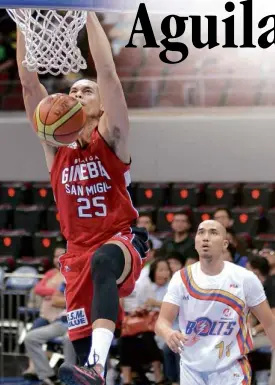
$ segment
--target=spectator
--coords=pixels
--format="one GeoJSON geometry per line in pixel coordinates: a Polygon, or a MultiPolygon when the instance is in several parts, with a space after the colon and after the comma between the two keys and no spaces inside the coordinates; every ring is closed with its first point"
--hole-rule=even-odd
{"type": "Polygon", "coordinates": [[[8,78],[6,81],[5,88],[3,92],[1,93],[0,98],[0,104],[1,106],[4,100],[4,99],[8,93],[10,93],[14,85],[14,80],[17,73],[17,69],[16,62],[15,58],[16,56],[15,50],[12,48],[11,43],[7,37],[5,37],[0,31],[0,73],[4,73],[4,72],[8,74],[8,78]]]}
{"type": "MultiPolygon", "coordinates": [[[[165,376],[172,385],[176,385],[180,383],[180,355],[175,353],[169,348],[167,344],[163,345],[164,366],[164,370],[165,376]]],[[[173,253],[167,256],[167,260],[173,275],[177,271],[182,269],[183,267],[181,254],[173,253]]],[[[173,327],[174,330],[179,330],[178,318],[175,320],[173,327]]]]}
{"type": "Polygon", "coordinates": [[[248,259],[246,255],[245,257],[246,250],[242,242],[236,235],[235,231],[231,228],[227,228],[226,231],[227,231],[226,235],[230,245],[232,245],[236,250],[235,255],[234,253],[234,258],[233,262],[237,265],[244,267],[246,267],[246,266],[248,259]]]}
{"type": "Polygon", "coordinates": [[[152,242],[152,246],[154,250],[161,248],[162,244],[162,243],[158,238],[151,234],[153,232],[154,232],[156,227],[152,220],[152,217],[148,214],[141,214],[137,220],[137,222],[136,226],[139,227],[145,227],[149,234],[149,240],[153,241],[152,242]]]}
{"type": "Polygon", "coordinates": [[[167,260],[171,271],[172,273],[172,275],[177,271],[184,267],[184,266],[182,262],[183,258],[182,254],[175,252],[173,253],[172,253],[167,256],[167,260]]]}
{"type": "Polygon", "coordinates": [[[226,252],[225,250],[223,254],[224,256],[224,261],[228,261],[234,263],[234,259],[236,252],[236,248],[231,244],[229,244],[226,250],[226,252]]]}
{"type": "Polygon", "coordinates": [[[271,276],[275,276],[275,252],[274,250],[269,248],[270,249],[264,249],[259,252],[260,256],[262,256],[267,259],[268,262],[270,267],[270,271],[269,273],[271,276]]]}
{"type": "MultiPolygon", "coordinates": [[[[15,67],[15,51],[11,46],[11,45],[7,38],[6,40],[4,36],[0,31],[0,72],[4,72],[9,70],[10,68],[15,67]]],[[[14,79],[10,79],[8,80],[12,80],[14,79]]]]}
{"type": "Polygon", "coordinates": [[[149,251],[147,252],[147,256],[145,264],[142,269],[141,272],[139,279],[136,282],[136,288],[138,288],[141,284],[141,287],[144,283],[148,282],[149,278],[150,267],[155,258],[155,254],[156,250],[153,247],[152,239],[151,241],[150,238],[148,242],[149,246],[149,251]]]}
{"type": "MultiPolygon", "coordinates": [[[[155,335],[152,331],[134,336],[128,337],[122,337],[120,340],[120,360],[124,385],[132,383],[132,369],[141,369],[143,365],[152,364],[155,377],[155,382],[160,384],[164,380],[161,368],[162,356],[162,352],[158,346],[155,339],[155,335]]],[[[137,302],[138,308],[146,308],[150,310],[159,310],[163,298],[166,293],[171,274],[167,260],[163,258],[158,258],[151,264],[149,276],[150,280],[137,291],[137,302]]]]}
{"type": "Polygon", "coordinates": [[[183,256],[182,263],[185,264],[186,259],[189,257],[197,257],[197,253],[195,249],[194,243],[194,239],[192,237],[190,233],[191,229],[191,224],[190,219],[186,212],[182,211],[174,214],[174,217],[171,226],[173,233],[172,237],[165,240],[161,248],[158,253],[161,256],[166,256],[171,253],[175,252],[179,253],[183,256]]]}
{"type": "Polygon", "coordinates": [[[219,222],[227,229],[232,228],[234,222],[230,210],[226,208],[217,208],[213,215],[213,219],[219,222]]]}
{"type": "Polygon", "coordinates": [[[199,261],[199,258],[196,256],[192,256],[194,257],[189,257],[187,258],[185,263],[185,267],[190,265],[199,261]]]}
{"type": "MultiPolygon", "coordinates": [[[[59,270],[59,258],[66,250],[63,243],[59,243],[54,251],[54,261],[53,259],[54,268],[48,271],[43,278],[34,288],[34,294],[42,298],[40,309],[39,316],[33,323],[31,330],[42,327],[49,324],[51,322],[57,317],[61,310],[52,305],[52,296],[56,291],[60,285],[63,281],[63,277],[59,270]]],[[[28,380],[35,380],[37,377],[34,367],[33,363],[30,361],[27,369],[23,373],[23,377],[28,380]]]]}
{"type": "Polygon", "coordinates": [[[66,305],[64,296],[65,286],[64,281],[51,297],[52,307],[57,309],[59,314],[56,319],[44,326],[31,330],[27,335],[25,341],[25,345],[27,353],[34,365],[35,371],[42,382],[41,385],[60,385],[61,383],[56,376],[54,371],[49,364],[48,358],[43,350],[43,345],[53,338],[62,337],[67,333],[67,320],[65,308],[66,305]]]}
{"type": "MultiPolygon", "coordinates": [[[[273,313],[275,314],[275,275],[270,275],[270,266],[268,260],[263,257],[259,256],[254,256],[249,259],[247,264],[247,268],[255,273],[263,284],[268,302],[273,313]]],[[[256,350],[265,347],[272,347],[269,340],[264,332],[263,326],[254,318],[253,319],[251,332],[253,339],[253,349],[256,350]]],[[[270,381],[269,379],[271,385],[275,384],[275,353],[273,350],[272,355],[271,366],[270,381]]]]}

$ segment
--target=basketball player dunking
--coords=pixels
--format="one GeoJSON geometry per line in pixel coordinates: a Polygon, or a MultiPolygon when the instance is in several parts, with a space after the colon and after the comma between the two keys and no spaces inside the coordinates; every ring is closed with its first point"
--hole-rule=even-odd
{"type": "MultiPolygon", "coordinates": [[[[135,283],[140,274],[142,263],[147,251],[147,234],[145,229],[132,229],[131,225],[138,215],[131,202],[127,187],[130,182],[130,156],[128,150],[129,125],[127,108],[121,84],[117,75],[109,42],[94,12],[88,12],[87,29],[90,49],[97,72],[97,83],[87,80],[77,81],[70,90],[70,95],[82,103],[88,119],[83,131],[77,142],[69,146],[56,149],[45,142],[42,142],[54,194],[60,217],[61,230],[67,241],[67,253],[60,258],[61,271],[66,281],[66,298],[69,335],[80,361],[80,366],[62,364],[59,373],[60,379],[66,384],[71,385],[104,383],[103,373],[119,313],[119,297],[127,296],[133,291],[135,283]]],[[[28,72],[22,65],[25,54],[25,44],[23,35],[18,31],[17,59],[27,116],[31,122],[34,111],[40,101],[47,96],[47,91],[40,83],[37,74],[28,72]]]]}
{"type": "Polygon", "coordinates": [[[234,385],[251,385],[250,369],[246,356],[251,349],[253,344],[247,322],[249,311],[253,313],[260,322],[275,349],[275,319],[267,302],[263,287],[256,275],[244,268],[223,260],[223,253],[227,247],[226,232],[223,226],[217,221],[209,220],[203,222],[199,225],[195,240],[195,245],[199,255],[199,262],[185,268],[175,273],[169,285],[167,294],[164,298],[156,328],[157,334],[163,337],[169,347],[175,352],[181,354],[180,384],[185,385],[215,385],[219,384],[234,385]],[[172,323],[179,313],[180,332],[172,329],[172,323]]]}

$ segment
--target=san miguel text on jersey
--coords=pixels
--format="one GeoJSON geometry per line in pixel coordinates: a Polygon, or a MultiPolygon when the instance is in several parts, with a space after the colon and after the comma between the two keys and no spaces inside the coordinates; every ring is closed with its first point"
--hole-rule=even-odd
{"type": "Polygon", "coordinates": [[[80,148],[76,142],[67,147],[59,147],[51,172],[51,181],[59,215],[61,230],[69,244],[80,245],[86,248],[106,241],[118,232],[129,232],[131,223],[139,216],[133,206],[127,188],[131,181],[130,176],[130,165],[123,163],[109,147],[96,129],[92,135],[91,141],[86,148],[80,148]]]}

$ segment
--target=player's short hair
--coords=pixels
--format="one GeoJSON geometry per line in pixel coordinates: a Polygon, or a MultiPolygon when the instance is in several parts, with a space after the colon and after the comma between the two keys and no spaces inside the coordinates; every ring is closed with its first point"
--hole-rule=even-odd
{"type": "Polygon", "coordinates": [[[232,216],[232,214],[230,210],[226,207],[219,207],[214,211],[213,216],[214,217],[217,212],[221,211],[225,211],[227,214],[229,218],[229,219],[233,219],[232,216]]]}
{"type": "Polygon", "coordinates": [[[254,255],[250,257],[248,261],[252,268],[255,269],[259,270],[262,275],[264,276],[268,276],[270,271],[270,265],[267,259],[263,257],[256,255],[254,255]]]}
{"type": "Polygon", "coordinates": [[[157,268],[157,267],[160,262],[164,262],[166,263],[169,270],[172,275],[172,273],[169,264],[166,258],[162,257],[159,257],[155,259],[150,266],[149,277],[149,278],[154,284],[155,280],[155,275],[157,268]]]}

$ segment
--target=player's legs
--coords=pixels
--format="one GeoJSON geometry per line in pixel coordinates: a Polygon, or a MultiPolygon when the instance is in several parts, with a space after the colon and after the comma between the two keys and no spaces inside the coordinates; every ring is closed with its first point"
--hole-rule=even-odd
{"type": "MultiPolygon", "coordinates": [[[[208,385],[208,384],[204,375],[204,374],[193,370],[189,367],[185,365],[181,362],[180,365],[180,385],[208,385]]],[[[216,385],[220,383],[215,384],[216,385]]]]}
{"type": "MultiPolygon", "coordinates": [[[[91,261],[91,265],[84,268],[81,275],[74,278],[74,282],[77,289],[73,288],[70,303],[66,306],[75,310],[70,312],[73,317],[73,322],[78,313],[90,314],[89,320],[92,319],[92,346],[87,363],[89,368],[66,365],[62,365],[59,372],[61,378],[64,383],[69,385],[94,384],[102,384],[103,380],[102,376],[111,344],[113,339],[115,327],[119,311],[119,297],[129,295],[134,289],[136,279],[138,278],[142,267],[142,258],[144,258],[147,250],[146,242],[147,238],[147,233],[137,237],[131,233],[124,235],[119,233],[92,253],[91,261]],[[87,309],[87,303],[85,296],[89,297],[90,292],[86,293],[89,286],[78,283],[82,276],[85,276],[85,281],[90,281],[94,293],[87,309]],[[86,305],[79,305],[86,300],[86,305]]],[[[70,337],[73,341],[86,336],[89,329],[88,327],[71,326],[69,321],[69,331],[70,337]]],[[[68,269],[63,270],[63,274],[69,276],[68,269]]]]}
{"type": "Polygon", "coordinates": [[[119,303],[119,291],[118,286],[127,276],[131,270],[131,254],[125,245],[119,241],[110,241],[99,248],[94,254],[91,263],[92,278],[94,290],[94,294],[92,304],[92,323],[93,327],[92,340],[93,340],[92,347],[88,360],[88,364],[100,364],[103,372],[108,354],[113,338],[116,321],[118,317],[119,303]]]}
{"type": "MultiPolygon", "coordinates": [[[[125,281],[132,270],[132,256],[128,248],[124,243],[117,239],[112,239],[94,252],[91,259],[90,274],[94,294],[90,306],[92,307],[90,313],[93,326],[92,337],[92,347],[88,359],[87,364],[92,365],[89,369],[65,364],[62,365],[59,372],[61,380],[66,384],[72,385],[91,384],[102,384],[103,380],[102,376],[111,344],[113,339],[116,322],[118,317],[119,307],[119,293],[121,284],[125,281]]],[[[79,340],[80,330],[78,334],[75,339],[75,329],[69,331],[73,341],[79,340]]],[[[86,295],[85,287],[82,287],[82,297],[86,295]]],[[[87,273],[87,265],[83,274],[87,273]]],[[[134,288],[134,283],[130,290],[130,293],[134,288]]],[[[80,294],[80,287],[77,294],[80,294]]],[[[87,309],[84,313],[88,314],[87,309]]],[[[80,297],[78,303],[81,299],[80,297]]]]}
{"type": "Polygon", "coordinates": [[[235,363],[227,369],[218,371],[208,375],[208,385],[251,385],[251,371],[250,366],[246,357],[245,357],[235,362],[235,363]]]}

